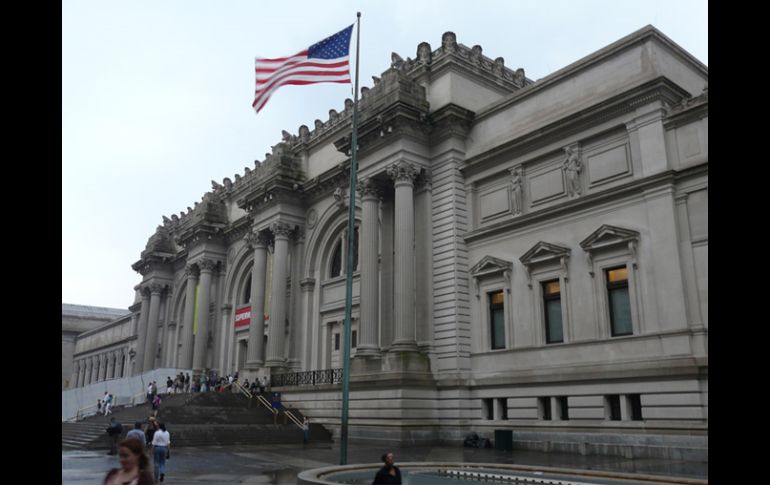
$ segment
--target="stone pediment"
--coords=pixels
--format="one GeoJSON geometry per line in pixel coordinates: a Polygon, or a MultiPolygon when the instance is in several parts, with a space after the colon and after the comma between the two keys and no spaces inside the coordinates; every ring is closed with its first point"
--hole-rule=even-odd
{"type": "Polygon", "coordinates": [[[470,273],[472,277],[477,278],[503,272],[512,270],[513,264],[514,263],[490,256],[486,256],[470,269],[470,273]]]}
{"type": "Polygon", "coordinates": [[[519,258],[522,263],[528,267],[539,264],[546,263],[560,263],[562,258],[569,257],[571,251],[570,248],[540,241],[523,255],[519,258]]]}
{"type": "Polygon", "coordinates": [[[639,232],[605,224],[595,231],[583,241],[580,244],[581,248],[585,251],[590,253],[604,249],[620,246],[625,246],[631,243],[637,244],[640,236],[639,232]]]}

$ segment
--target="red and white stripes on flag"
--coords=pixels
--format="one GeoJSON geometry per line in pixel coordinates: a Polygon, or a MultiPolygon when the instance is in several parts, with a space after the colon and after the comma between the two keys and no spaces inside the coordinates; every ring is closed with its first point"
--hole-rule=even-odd
{"type": "Polygon", "coordinates": [[[350,83],[349,64],[349,56],[330,59],[314,58],[308,59],[308,49],[290,57],[273,59],[255,58],[256,82],[255,98],[252,107],[258,112],[262,109],[272,94],[280,87],[284,85],[303,85],[326,82],[341,83],[350,83]]]}

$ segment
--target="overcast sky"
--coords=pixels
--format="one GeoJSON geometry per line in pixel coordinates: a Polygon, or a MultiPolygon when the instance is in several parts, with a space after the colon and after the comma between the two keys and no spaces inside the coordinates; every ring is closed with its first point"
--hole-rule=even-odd
{"type": "MultiPolygon", "coordinates": [[[[211,187],[210,181],[241,174],[279,141],[283,129],[295,134],[302,123],[312,127],[316,118],[327,121],[329,109],[342,110],[345,97],[352,97],[351,85],[327,84],[282,87],[257,116],[251,107],[254,89],[254,56],[281,57],[295,53],[355,22],[355,11],[362,11],[360,85],[372,87],[372,77],[389,68],[391,51],[414,59],[418,43],[428,41],[435,50],[444,32],[455,31],[458,42],[470,47],[479,43],[488,58],[504,57],[507,68],[524,68],[527,77],[537,80],[651,23],[703,63],[708,64],[707,0],[693,0],[437,1],[235,1],[219,2],[188,0],[62,0],[62,303],[125,308],[133,303],[133,288],[142,278],[130,268],[163,218],[187,209],[211,187]]],[[[351,65],[354,61],[355,29],[351,46],[351,65]]]]}

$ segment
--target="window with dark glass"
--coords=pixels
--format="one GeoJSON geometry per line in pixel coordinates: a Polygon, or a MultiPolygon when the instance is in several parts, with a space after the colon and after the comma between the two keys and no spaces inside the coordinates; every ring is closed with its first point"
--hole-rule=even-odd
{"type": "Polygon", "coordinates": [[[609,419],[615,421],[621,421],[620,396],[618,395],[607,395],[606,398],[609,410],[609,419]]]}
{"type": "Polygon", "coordinates": [[[544,306],[544,311],[546,331],[546,343],[552,343],[563,342],[563,332],[560,287],[559,279],[542,283],[544,306]]]}
{"type": "Polygon", "coordinates": [[[566,396],[561,396],[557,398],[559,403],[560,413],[560,420],[569,420],[568,399],[566,396]]]}
{"type": "Polygon", "coordinates": [[[543,420],[552,420],[551,413],[551,401],[550,397],[539,397],[538,400],[539,407],[541,411],[541,416],[543,420]]]}
{"type": "Polygon", "coordinates": [[[353,271],[356,271],[358,268],[358,260],[359,232],[359,227],[356,226],[354,230],[354,234],[353,255],[353,271]]]}
{"type": "Polygon", "coordinates": [[[633,332],[632,327],[628,280],[628,271],[627,267],[623,266],[606,270],[606,276],[609,307],[611,326],[611,336],[631,335],[633,332]]]}
{"type": "Polygon", "coordinates": [[[334,349],[335,351],[340,349],[340,335],[339,333],[335,333],[334,336],[334,349]]]}
{"type": "Polygon", "coordinates": [[[342,275],[342,241],[339,241],[336,246],[333,253],[332,257],[329,277],[336,277],[342,275]]]}
{"type": "Polygon", "coordinates": [[[353,330],[352,332],[351,339],[351,346],[352,348],[356,348],[357,346],[357,331],[353,330]]]}
{"type": "Polygon", "coordinates": [[[482,400],[483,411],[484,415],[484,419],[489,420],[493,420],[493,398],[487,398],[482,400]]]}
{"type": "Polygon", "coordinates": [[[640,394],[631,394],[626,396],[630,404],[631,412],[631,419],[635,421],[643,421],[642,412],[642,408],[641,403],[640,394]]]}
{"type": "Polygon", "coordinates": [[[501,415],[499,419],[506,420],[508,419],[508,413],[507,398],[498,398],[498,403],[501,415]]]}
{"type": "Polygon", "coordinates": [[[251,278],[248,278],[244,290],[242,302],[245,303],[250,303],[251,293],[251,278]]]}
{"type": "Polygon", "coordinates": [[[503,291],[497,291],[489,294],[491,339],[491,349],[500,349],[505,348],[505,328],[504,305],[504,296],[503,291]]]}

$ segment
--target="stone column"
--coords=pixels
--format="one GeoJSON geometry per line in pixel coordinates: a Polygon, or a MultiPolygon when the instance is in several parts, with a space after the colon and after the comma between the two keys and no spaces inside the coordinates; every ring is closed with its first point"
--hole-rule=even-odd
{"type": "Polygon", "coordinates": [[[390,166],[387,170],[388,175],[394,180],[395,192],[395,251],[394,318],[395,336],[391,350],[400,352],[407,351],[417,351],[415,336],[415,285],[414,262],[414,212],[413,185],[418,172],[411,164],[401,161],[390,166]]]}
{"type": "Polygon", "coordinates": [[[85,360],[84,358],[84,364],[85,368],[83,381],[82,384],[84,386],[90,384],[92,372],[92,362],[90,358],[86,358],[85,360]]]}
{"type": "Polygon", "coordinates": [[[78,361],[77,360],[77,364],[78,372],[75,384],[75,387],[82,387],[84,379],[85,373],[85,365],[83,360],[82,359],[78,361]]]}
{"type": "Polygon", "coordinates": [[[152,284],[149,288],[151,294],[149,310],[149,316],[147,326],[147,336],[144,354],[144,359],[143,368],[144,372],[151,370],[155,368],[155,361],[157,353],[158,329],[158,323],[160,311],[160,299],[163,286],[159,284],[152,284]]]}
{"type": "Polygon", "coordinates": [[[288,223],[276,222],[271,227],[275,240],[274,260],[272,280],[272,296],[270,316],[270,324],[268,328],[268,345],[266,367],[285,367],[287,358],[284,354],[286,308],[286,290],[288,254],[288,241],[292,228],[288,223]]]}
{"type": "Polygon", "coordinates": [[[359,340],[356,351],[356,356],[380,356],[378,337],[379,331],[379,278],[378,263],[379,249],[379,226],[378,222],[380,189],[372,179],[362,180],[359,187],[362,203],[361,236],[361,261],[360,302],[361,316],[359,328],[359,340]]]}
{"type": "Polygon", "coordinates": [[[77,383],[79,375],[80,367],[79,361],[75,361],[73,364],[73,371],[68,384],[67,388],[70,389],[77,387],[77,383]]]}
{"type": "Polygon", "coordinates": [[[96,382],[98,382],[103,381],[105,377],[106,363],[106,357],[103,353],[98,356],[98,370],[96,382]]]}
{"type": "Polygon", "coordinates": [[[115,357],[113,352],[108,352],[106,359],[107,360],[106,369],[105,379],[112,379],[114,376],[115,357]]]}
{"type": "Polygon", "coordinates": [[[197,327],[195,333],[193,355],[193,371],[198,376],[205,368],[207,360],[207,354],[209,331],[210,298],[212,275],[217,263],[215,261],[207,259],[203,259],[199,261],[200,273],[200,288],[198,296],[198,318],[197,327]]]}
{"type": "Polygon", "coordinates": [[[295,235],[294,239],[293,254],[291,260],[291,277],[290,300],[292,307],[289,319],[290,325],[289,367],[296,372],[300,371],[302,367],[301,351],[302,347],[302,337],[303,335],[301,314],[302,310],[301,305],[302,301],[300,287],[300,281],[302,277],[302,269],[304,262],[304,255],[305,235],[304,230],[298,230],[295,235]]]}
{"type": "Polygon", "coordinates": [[[121,350],[117,352],[116,360],[117,358],[116,365],[116,378],[120,378],[124,377],[124,371],[125,357],[124,352],[125,351],[121,350]]]}
{"type": "Polygon", "coordinates": [[[246,238],[247,242],[254,250],[254,261],[252,271],[251,298],[251,308],[246,366],[247,369],[256,369],[264,365],[264,316],[267,262],[267,237],[258,233],[249,233],[246,238]]]}
{"type": "Polygon", "coordinates": [[[147,287],[140,289],[142,296],[141,311],[138,325],[136,350],[137,354],[135,357],[136,374],[140,374],[144,372],[144,358],[147,336],[148,325],[147,324],[149,316],[150,298],[146,288],[147,287]]]}
{"type": "Polygon", "coordinates": [[[192,369],[193,351],[193,327],[195,307],[195,297],[199,274],[198,266],[188,264],[185,269],[187,277],[187,282],[185,306],[184,321],[182,331],[182,345],[180,351],[179,368],[192,369]]]}

